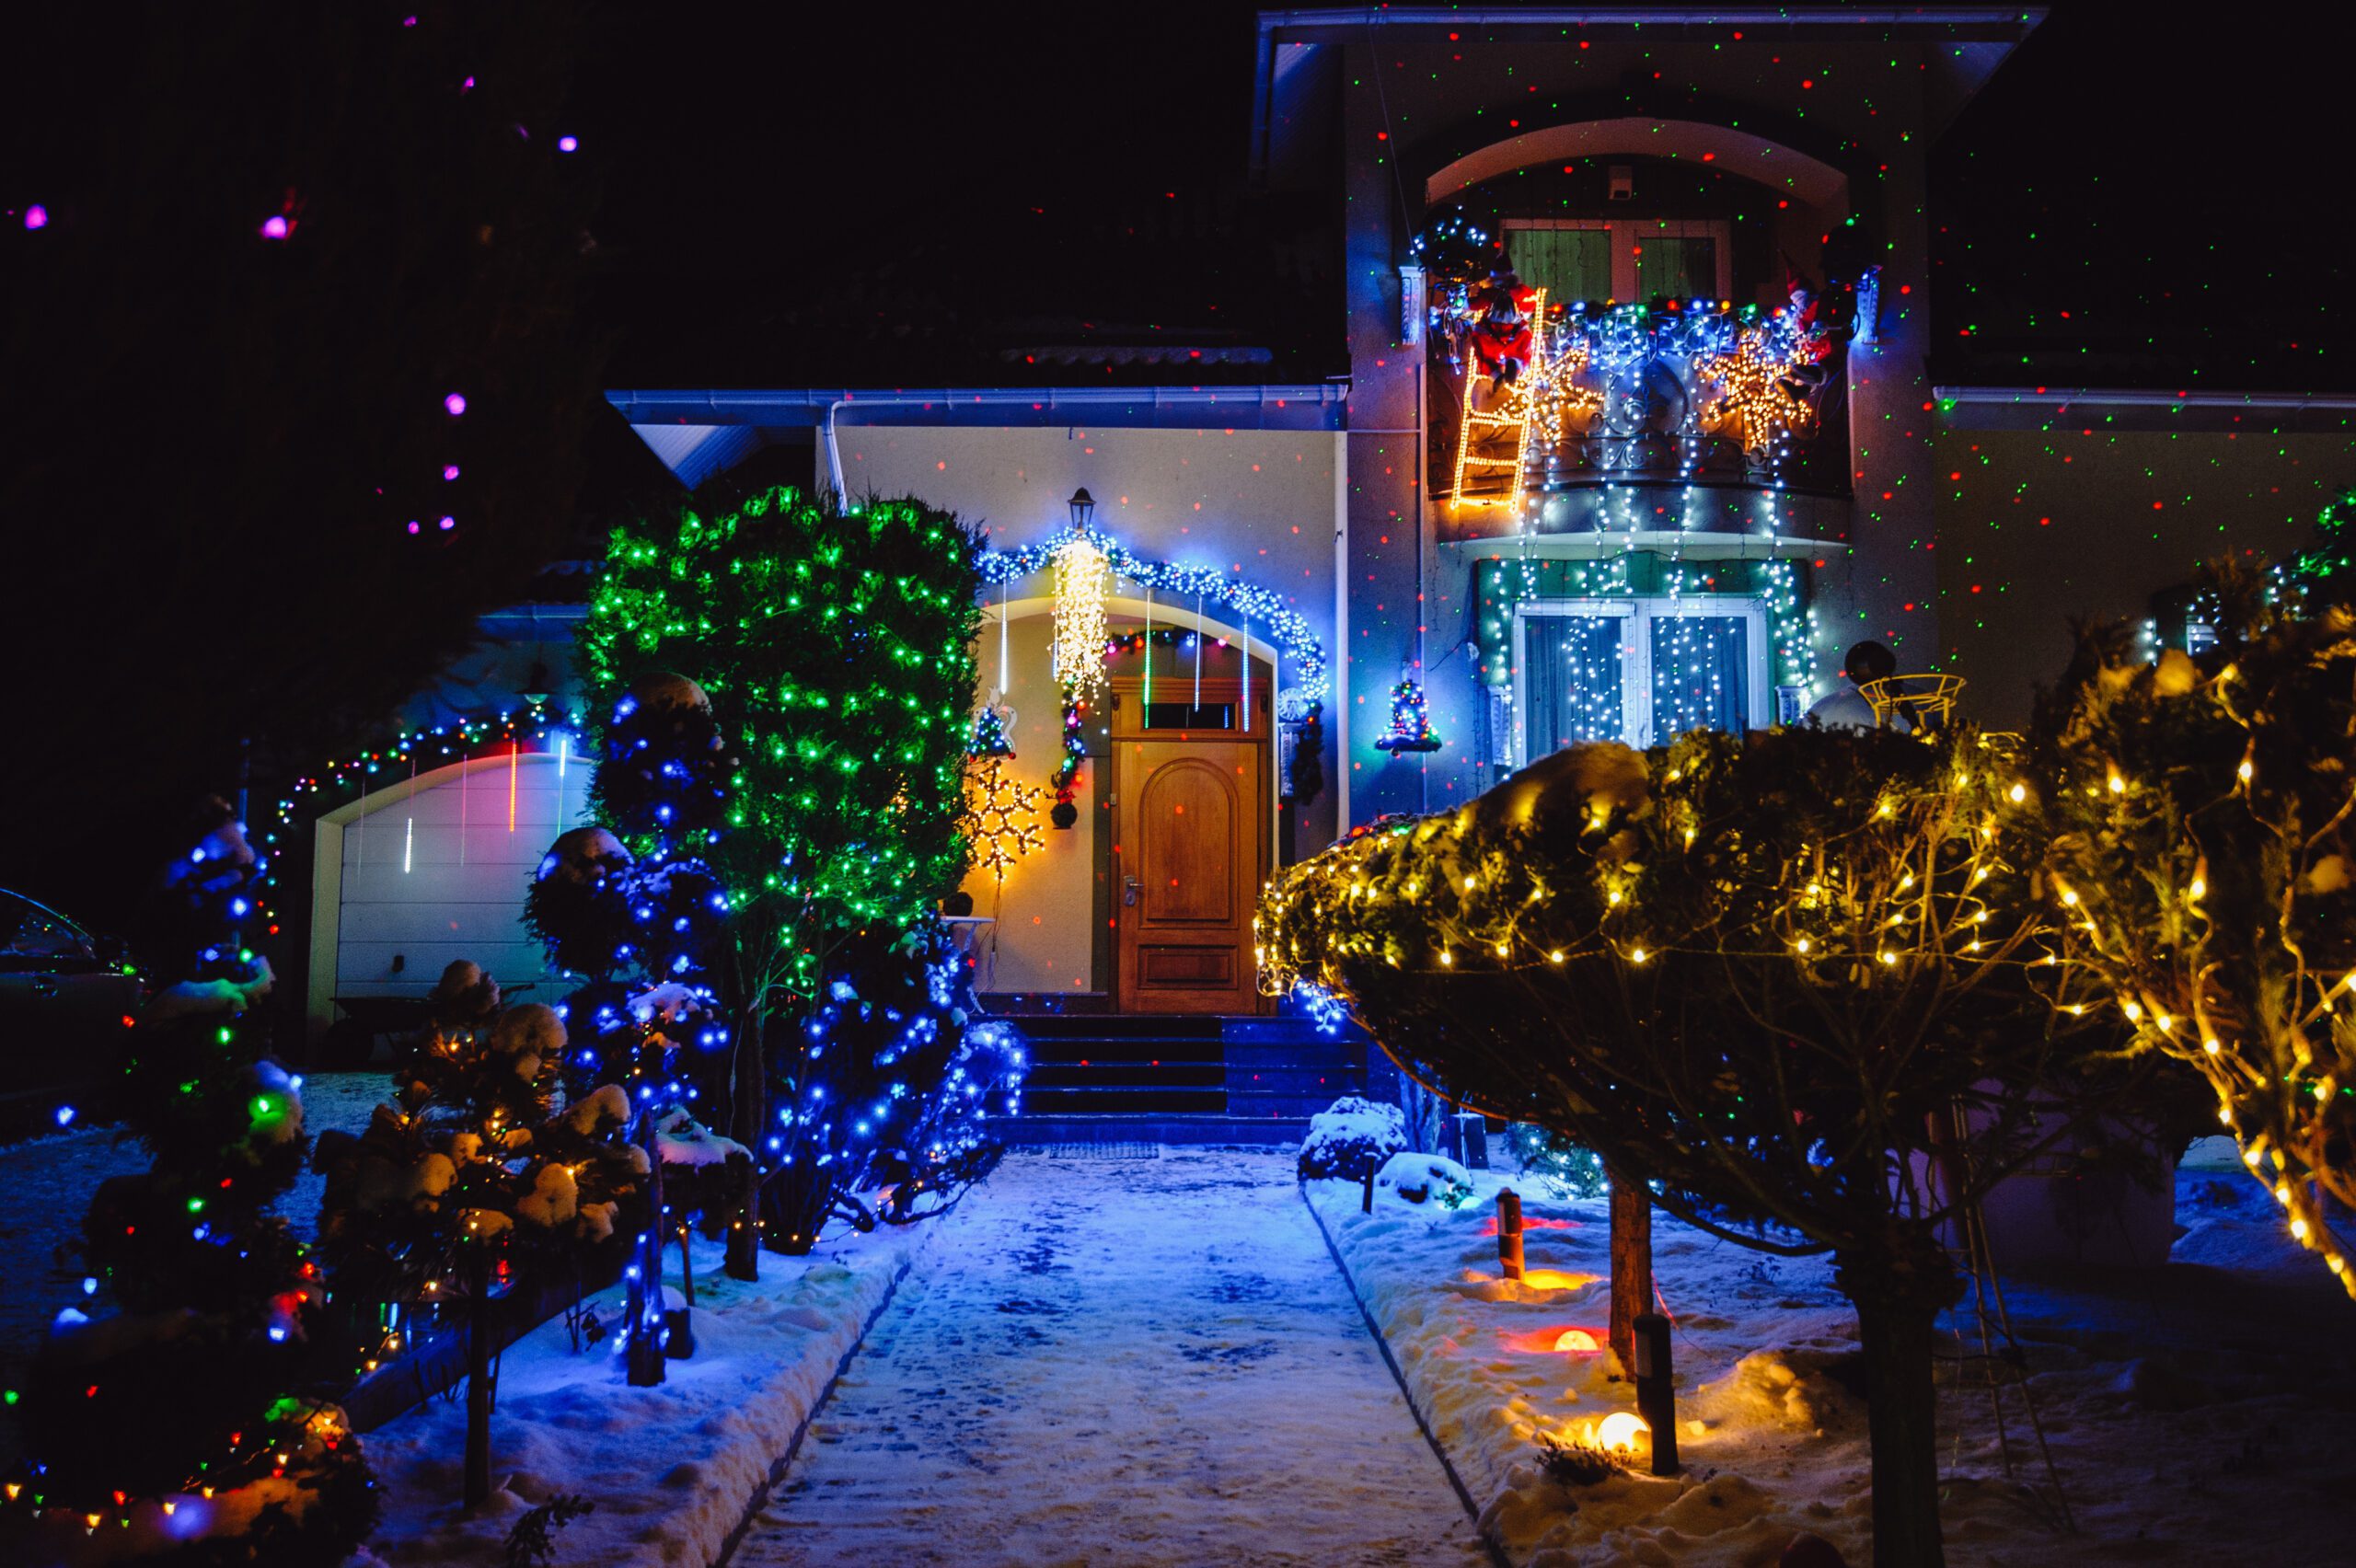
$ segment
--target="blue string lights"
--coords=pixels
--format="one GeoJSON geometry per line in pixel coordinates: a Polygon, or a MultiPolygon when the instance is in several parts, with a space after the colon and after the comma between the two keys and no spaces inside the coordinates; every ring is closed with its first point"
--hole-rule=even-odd
{"type": "Polygon", "coordinates": [[[978,559],[983,582],[992,584],[1007,582],[1051,569],[1059,554],[1074,543],[1090,544],[1102,553],[1113,574],[1152,592],[1181,600],[1192,597],[1226,605],[1237,613],[1247,630],[1254,620],[1263,624],[1295,682],[1278,695],[1279,712],[1293,711],[1322,699],[1328,691],[1324,649],[1306,619],[1272,591],[1213,569],[1146,560],[1132,554],[1109,535],[1091,525],[1072,524],[1031,546],[985,551],[978,559]]]}

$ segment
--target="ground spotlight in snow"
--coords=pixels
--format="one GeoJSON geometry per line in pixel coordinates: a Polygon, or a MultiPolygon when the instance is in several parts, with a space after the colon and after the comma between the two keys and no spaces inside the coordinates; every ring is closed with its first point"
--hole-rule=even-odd
{"type": "Polygon", "coordinates": [[[1521,1283],[1530,1288],[1538,1290],[1576,1289],[1593,1284],[1602,1276],[1591,1274],[1546,1269],[1531,1269],[1525,1272],[1521,1283]]]}
{"type": "Polygon", "coordinates": [[[1640,1417],[1626,1412],[1614,1412],[1594,1426],[1592,1439],[1596,1445],[1613,1454],[1634,1455],[1637,1450],[1639,1438],[1649,1435],[1649,1426],[1640,1417]]]}
{"type": "Polygon", "coordinates": [[[1522,1332],[1500,1332],[1499,1342],[1509,1351],[1530,1355],[1599,1353],[1607,1335],[1605,1329],[1556,1324],[1522,1332]]]}

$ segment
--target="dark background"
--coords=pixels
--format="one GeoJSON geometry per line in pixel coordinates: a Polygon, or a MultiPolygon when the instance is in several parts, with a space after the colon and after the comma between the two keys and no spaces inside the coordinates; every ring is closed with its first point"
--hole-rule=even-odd
{"type": "MultiPolygon", "coordinates": [[[[553,0],[302,6],[225,0],[214,6],[50,6],[7,23],[0,124],[0,523],[8,571],[0,640],[17,710],[0,757],[0,881],[110,927],[128,919],[192,797],[250,778],[260,794],[364,741],[549,559],[594,556],[617,511],[650,504],[670,481],[598,396],[602,387],[914,384],[1003,364],[1007,345],[1172,335],[1270,346],[1284,379],[1345,369],[1333,197],[1259,197],[1245,187],[1255,40],[1249,6],[588,6],[553,0]],[[300,198],[293,241],[257,240],[259,217],[300,198]],[[465,525],[408,537],[401,521],[449,506],[465,525]],[[451,386],[479,393],[462,426],[438,407],[451,386]],[[38,201],[52,226],[29,233],[20,214],[38,201]]],[[[2223,16],[2062,4],[1934,150],[1935,373],[1941,379],[2301,389],[2351,386],[2343,173],[2348,28],[2308,7],[2246,7],[2223,16]]]]}
{"type": "MultiPolygon", "coordinates": [[[[597,232],[614,270],[607,305],[627,328],[616,369],[667,369],[700,326],[830,294],[836,271],[907,266],[912,256],[1004,300],[1059,299],[1090,312],[1124,305],[1136,294],[1115,272],[1125,239],[1186,228],[1241,197],[1251,120],[1254,6],[1217,3],[1179,6],[1037,6],[898,9],[858,21],[805,12],[729,18],[714,8],[677,7],[655,24],[612,19],[581,81],[581,121],[606,182],[597,232]]],[[[2221,386],[2348,386],[2356,337],[2346,298],[2348,232],[2340,199],[2350,25],[2318,7],[2260,5],[2213,10],[2064,2],[2012,56],[1935,151],[1933,219],[1941,236],[1934,307],[1941,338],[1994,373],[2020,352],[2100,362],[2108,379],[2165,382],[2193,366],[2221,386]]],[[[1299,295],[1253,276],[1230,246],[1199,299],[1163,295],[1159,308],[1214,325],[1213,303],[1263,339],[1281,333],[1299,295]]],[[[964,291],[914,279],[921,295],[964,291]]]]}

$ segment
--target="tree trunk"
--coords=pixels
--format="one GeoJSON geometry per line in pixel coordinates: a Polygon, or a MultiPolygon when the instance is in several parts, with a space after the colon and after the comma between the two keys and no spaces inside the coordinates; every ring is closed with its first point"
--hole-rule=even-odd
{"type": "Polygon", "coordinates": [[[1862,1293],[1855,1296],[1868,1389],[1872,1491],[1874,1568],[1942,1568],[1944,1558],[1938,1504],[1937,1452],[1933,1356],[1936,1307],[1923,1297],[1893,1292],[1886,1297],[1862,1293]]]}
{"type": "Polygon", "coordinates": [[[761,1021],[747,1009],[737,1020],[730,1136],[753,1153],[742,1172],[741,1187],[729,1219],[723,1255],[723,1272],[730,1279],[757,1281],[760,1230],[759,1148],[768,1124],[765,1044],[761,1021]]]}
{"type": "Polygon", "coordinates": [[[1615,1167],[1607,1167],[1610,1196],[1610,1234],[1611,1304],[1609,1343],[1623,1378],[1634,1376],[1634,1319],[1654,1309],[1650,1200],[1647,1185],[1615,1167]]]}
{"type": "Polygon", "coordinates": [[[643,1145],[649,1159],[648,1192],[651,1210],[647,1228],[633,1250],[634,1262],[627,1309],[629,1339],[626,1351],[627,1382],[635,1387],[661,1385],[666,1378],[662,1343],[662,1286],[663,1231],[666,1223],[659,1152],[651,1114],[642,1118],[643,1145]]]}
{"type": "Polygon", "coordinates": [[[463,1502],[470,1508],[486,1501],[491,1492],[490,1425],[494,1397],[490,1370],[492,1329],[490,1293],[491,1274],[487,1248],[478,1243],[468,1265],[468,1293],[469,1307],[467,1332],[467,1423],[463,1464],[463,1502]]]}

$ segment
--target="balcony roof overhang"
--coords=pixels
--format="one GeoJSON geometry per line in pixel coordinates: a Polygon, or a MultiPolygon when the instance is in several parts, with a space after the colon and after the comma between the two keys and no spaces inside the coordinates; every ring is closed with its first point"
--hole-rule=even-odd
{"type": "Polygon", "coordinates": [[[1915,6],[1625,5],[1613,6],[1403,6],[1266,10],[1258,15],[1250,171],[1255,179],[1265,179],[1279,140],[1289,133],[1277,108],[1279,79],[1296,65],[1279,56],[1279,45],[1331,45],[1380,29],[1388,34],[1422,29],[1459,33],[1476,29],[1495,40],[1560,41],[1565,29],[1643,30],[1647,38],[1708,33],[1715,40],[1736,29],[1778,39],[1852,36],[1874,29],[1884,38],[1941,41],[1957,46],[1939,64],[1949,114],[1961,107],[2049,14],[2043,6],[1960,5],[1915,6]]]}
{"type": "Polygon", "coordinates": [[[2356,429],[2356,392],[2326,392],[2210,389],[2165,389],[2056,386],[1969,386],[1934,385],[1941,424],[1958,430],[2097,429],[2107,431],[2229,432],[2344,434],[2356,429]]]}

